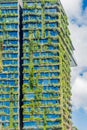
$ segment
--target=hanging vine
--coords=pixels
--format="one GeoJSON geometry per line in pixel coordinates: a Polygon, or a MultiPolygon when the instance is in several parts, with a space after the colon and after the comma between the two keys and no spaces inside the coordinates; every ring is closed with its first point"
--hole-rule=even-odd
{"type": "Polygon", "coordinates": [[[14,128],[13,123],[13,116],[14,110],[13,112],[14,100],[15,100],[13,94],[13,88],[11,88],[10,91],[10,128],[14,128]]]}
{"type": "MultiPolygon", "coordinates": [[[[0,36],[0,71],[1,73],[3,69],[2,56],[3,47],[3,43],[4,41],[3,36],[0,36]]],[[[2,11],[0,9],[0,19],[2,19],[2,11]]],[[[2,28],[3,34],[5,30],[2,28]]],[[[4,25],[3,23],[2,27],[6,26],[4,25]]]]}
{"type": "Polygon", "coordinates": [[[42,38],[45,38],[45,0],[41,0],[42,12],[42,38]]]}
{"type": "Polygon", "coordinates": [[[3,69],[2,56],[3,44],[3,38],[4,37],[0,36],[0,71],[1,73],[3,69]]]}
{"type": "Polygon", "coordinates": [[[33,89],[34,87],[34,68],[33,59],[34,47],[33,36],[33,32],[30,32],[29,37],[29,73],[30,77],[29,75],[30,88],[33,89]]]}

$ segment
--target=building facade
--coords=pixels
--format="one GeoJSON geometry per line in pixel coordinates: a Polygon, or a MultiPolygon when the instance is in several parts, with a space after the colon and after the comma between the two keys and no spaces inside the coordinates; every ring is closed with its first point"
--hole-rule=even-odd
{"type": "Polygon", "coordinates": [[[18,2],[16,1],[11,2],[9,1],[2,1],[0,0],[0,124],[5,128],[16,128],[18,125],[18,106],[19,102],[18,97],[19,92],[18,81],[18,74],[19,76],[18,68],[19,54],[18,49],[19,47],[18,29],[19,24],[18,12],[18,2]]]}
{"type": "Polygon", "coordinates": [[[73,58],[72,54],[74,49],[72,43],[70,39],[70,33],[68,29],[68,24],[67,17],[61,4],[59,0],[25,0],[21,1],[13,0],[14,1],[8,0],[3,0],[5,1],[0,0],[0,91],[0,123],[2,128],[10,130],[12,129],[17,130],[67,130],[70,128],[71,120],[71,105],[70,101],[71,97],[70,74],[70,66],[74,66],[76,64],[73,58]]]}

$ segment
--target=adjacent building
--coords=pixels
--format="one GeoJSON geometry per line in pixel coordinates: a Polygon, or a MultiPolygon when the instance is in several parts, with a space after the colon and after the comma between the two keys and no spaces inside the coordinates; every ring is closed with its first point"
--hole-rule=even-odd
{"type": "Polygon", "coordinates": [[[61,4],[59,0],[25,0],[21,1],[13,0],[0,0],[0,123],[3,128],[7,130],[50,130],[67,130],[70,128],[71,120],[71,106],[72,106],[70,102],[71,98],[70,73],[70,67],[76,65],[75,61],[73,57],[73,52],[74,48],[70,39],[70,33],[68,29],[68,24],[67,17],[61,4]]]}

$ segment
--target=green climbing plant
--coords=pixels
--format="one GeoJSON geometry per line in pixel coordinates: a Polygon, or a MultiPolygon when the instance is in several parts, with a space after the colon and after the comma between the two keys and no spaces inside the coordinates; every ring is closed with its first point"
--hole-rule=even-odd
{"type": "Polygon", "coordinates": [[[45,35],[45,11],[44,13],[45,7],[45,0],[41,0],[42,10],[42,36],[44,39],[45,35]]]}
{"type": "Polygon", "coordinates": [[[11,88],[10,91],[10,128],[14,128],[13,123],[13,111],[14,101],[13,92],[13,88],[11,88]]]}

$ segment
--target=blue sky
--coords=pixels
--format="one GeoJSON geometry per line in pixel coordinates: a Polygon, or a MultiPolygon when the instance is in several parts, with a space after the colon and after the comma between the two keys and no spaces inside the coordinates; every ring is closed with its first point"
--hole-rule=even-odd
{"type": "Polygon", "coordinates": [[[77,67],[73,68],[72,69],[72,74],[71,72],[72,77],[71,81],[72,91],[72,98],[73,110],[72,117],[73,123],[78,129],[79,130],[87,130],[87,0],[61,0],[62,3],[69,20],[69,30],[70,28],[72,42],[75,48],[74,55],[75,58],[78,65],[77,67]]]}
{"type": "Polygon", "coordinates": [[[87,113],[84,113],[86,112],[82,109],[80,109],[73,112],[73,122],[75,126],[78,126],[76,127],[80,130],[87,130],[87,113]]]}
{"type": "Polygon", "coordinates": [[[82,6],[84,10],[87,6],[87,0],[83,0],[83,6],[82,6]]]}
{"type": "MultiPolygon", "coordinates": [[[[78,129],[81,130],[87,130],[87,115],[86,111],[81,108],[78,110],[73,111],[73,117],[72,115],[74,125],[77,126],[78,129]]],[[[84,12],[87,7],[87,0],[83,0],[82,3],[82,8],[84,12]]],[[[85,75],[83,74],[87,72],[87,68],[86,68],[81,71],[83,72],[80,72],[80,76],[81,76],[85,75]]]]}

